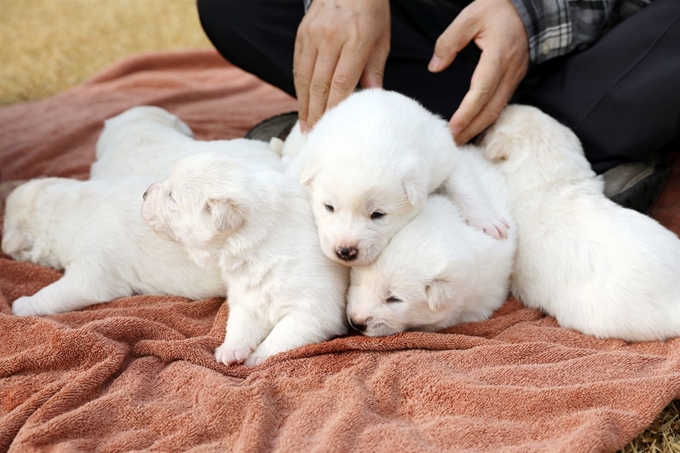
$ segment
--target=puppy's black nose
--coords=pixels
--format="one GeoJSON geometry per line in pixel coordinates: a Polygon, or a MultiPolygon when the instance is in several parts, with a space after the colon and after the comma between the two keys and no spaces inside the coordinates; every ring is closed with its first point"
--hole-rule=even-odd
{"type": "Polygon", "coordinates": [[[352,328],[360,332],[364,332],[366,330],[367,326],[366,324],[361,324],[356,322],[351,319],[349,319],[349,323],[352,328]]]}
{"type": "Polygon", "coordinates": [[[145,200],[147,196],[147,192],[149,191],[145,191],[143,194],[143,200],[145,200]]]}
{"type": "Polygon", "coordinates": [[[338,257],[339,258],[345,261],[354,261],[358,256],[358,248],[351,246],[340,246],[336,248],[335,252],[338,257]]]}

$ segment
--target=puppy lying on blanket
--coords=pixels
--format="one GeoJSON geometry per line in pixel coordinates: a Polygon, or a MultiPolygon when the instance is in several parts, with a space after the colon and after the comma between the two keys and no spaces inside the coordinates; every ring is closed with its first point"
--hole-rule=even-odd
{"type": "Polygon", "coordinates": [[[130,109],[105,121],[105,125],[96,146],[97,161],[92,165],[90,179],[107,179],[131,176],[153,176],[159,178],[165,178],[169,176],[175,163],[181,158],[201,152],[212,151],[243,158],[252,159],[278,170],[284,170],[280,155],[273,151],[267,143],[256,140],[243,139],[204,141],[194,140],[192,130],[178,118],[162,108],[150,106],[139,106],[130,109]]]}
{"type": "Polygon", "coordinates": [[[35,179],[18,187],[8,197],[3,232],[2,251],[17,260],[26,261],[65,270],[64,277],[32,296],[18,298],[11,307],[16,315],[45,315],[80,309],[93,304],[136,294],[175,295],[195,299],[224,295],[225,288],[218,272],[200,270],[189,258],[185,248],[157,237],[144,222],[140,214],[143,193],[151,181],[136,178],[113,181],[80,181],[58,178],[35,179]]]}
{"type": "Polygon", "coordinates": [[[170,178],[149,187],[143,206],[143,217],[157,234],[184,245],[197,264],[208,269],[218,263],[228,290],[229,315],[224,343],[215,352],[216,359],[225,364],[244,363],[248,365],[259,364],[271,355],[327,339],[345,333],[345,297],[348,281],[348,269],[325,258],[320,248],[312,214],[304,189],[275,170],[249,161],[240,160],[213,153],[204,153],[183,159],[177,163],[170,178]]]}
{"type": "MultiPolygon", "coordinates": [[[[431,195],[416,217],[396,234],[375,261],[369,265],[351,267],[347,314],[351,326],[368,336],[385,336],[408,330],[436,331],[461,323],[487,319],[506,299],[508,294],[516,241],[514,228],[510,228],[508,240],[498,241],[464,223],[457,208],[451,200],[441,195],[431,195]]],[[[468,147],[459,158],[474,169],[494,210],[507,219],[511,219],[502,177],[476,148],[468,147]]]]}
{"type": "Polygon", "coordinates": [[[602,338],[614,337],[630,341],[660,340],[680,335],[680,239],[649,217],[617,205],[603,196],[603,183],[595,174],[584,156],[581,144],[573,132],[536,108],[524,106],[511,106],[506,108],[496,123],[483,137],[481,143],[487,156],[496,162],[507,183],[512,211],[518,230],[519,243],[511,291],[528,306],[542,309],[555,317],[560,325],[602,338]]]}
{"type": "Polygon", "coordinates": [[[300,168],[300,183],[309,186],[312,193],[311,200],[322,248],[327,257],[350,266],[359,266],[371,263],[385,247],[392,236],[408,223],[425,203],[428,195],[444,184],[447,192],[457,205],[464,221],[496,238],[507,237],[507,222],[491,209],[474,175],[460,159],[460,152],[453,140],[446,122],[428,111],[415,101],[397,93],[376,89],[357,92],[326,113],[307,136],[307,141],[289,170],[300,168]]]}

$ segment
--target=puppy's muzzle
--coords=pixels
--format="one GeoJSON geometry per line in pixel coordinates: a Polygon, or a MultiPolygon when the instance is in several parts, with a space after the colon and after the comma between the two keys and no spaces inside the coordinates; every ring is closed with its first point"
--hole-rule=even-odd
{"type": "Polygon", "coordinates": [[[366,330],[367,326],[367,324],[363,324],[355,321],[350,318],[351,319],[348,319],[350,326],[355,330],[360,331],[358,332],[363,332],[366,330]]]}
{"type": "Polygon", "coordinates": [[[356,260],[358,256],[358,249],[353,246],[340,246],[335,249],[336,256],[344,261],[350,262],[356,260]]]}

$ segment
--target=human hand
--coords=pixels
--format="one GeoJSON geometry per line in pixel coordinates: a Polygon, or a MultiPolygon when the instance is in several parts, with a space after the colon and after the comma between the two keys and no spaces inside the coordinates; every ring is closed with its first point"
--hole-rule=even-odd
{"type": "Polygon", "coordinates": [[[479,62],[473,74],[468,92],[449,122],[454,138],[458,144],[466,143],[472,138],[493,124],[509,101],[528,70],[530,60],[528,38],[522,20],[510,0],[475,0],[463,10],[437,40],[433,57],[428,67],[431,72],[440,72],[450,65],[458,53],[472,41],[482,50],[479,62]]]}
{"type": "Polygon", "coordinates": [[[390,48],[390,19],[389,0],[314,0],[298,29],[295,45],[293,71],[294,81],[298,102],[300,124],[303,133],[312,128],[326,110],[334,106],[351,94],[359,82],[363,88],[382,87],[385,64],[390,48]]]}

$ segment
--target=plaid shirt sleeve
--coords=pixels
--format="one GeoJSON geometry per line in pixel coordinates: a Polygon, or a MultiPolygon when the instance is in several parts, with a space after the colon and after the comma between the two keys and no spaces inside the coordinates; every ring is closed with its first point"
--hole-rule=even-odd
{"type": "Polygon", "coordinates": [[[529,38],[530,58],[533,63],[540,63],[555,57],[567,54],[577,48],[589,45],[598,39],[604,32],[612,16],[615,0],[511,0],[521,17],[529,38]]]}
{"type": "MultiPolygon", "coordinates": [[[[521,17],[529,38],[530,58],[533,63],[540,63],[555,57],[567,54],[577,48],[591,44],[601,36],[612,17],[614,6],[617,0],[511,0],[521,17]]],[[[306,12],[313,0],[303,0],[306,12]]],[[[650,0],[635,0],[647,4],[650,0]]]]}

